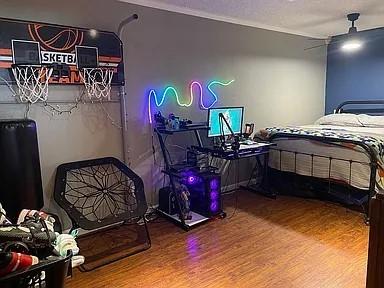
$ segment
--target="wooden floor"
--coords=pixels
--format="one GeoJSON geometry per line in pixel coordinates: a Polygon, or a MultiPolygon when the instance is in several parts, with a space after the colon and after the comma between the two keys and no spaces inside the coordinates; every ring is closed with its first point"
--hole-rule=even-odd
{"type": "Polygon", "coordinates": [[[152,248],[142,253],[132,256],[90,272],[82,273],[76,270],[73,278],[69,280],[66,287],[120,287],[165,288],[181,287],[186,288],[222,287],[283,288],[364,288],[365,284],[368,240],[368,228],[364,225],[362,215],[334,204],[285,196],[279,196],[277,200],[268,199],[250,192],[238,192],[238,209],[234,215],[235,196],[226,196],[225,200],[228,217],[223,220],[216,220],[187,232],[166,221],[150,224],[150,233],[152,237],[152,248]]]}

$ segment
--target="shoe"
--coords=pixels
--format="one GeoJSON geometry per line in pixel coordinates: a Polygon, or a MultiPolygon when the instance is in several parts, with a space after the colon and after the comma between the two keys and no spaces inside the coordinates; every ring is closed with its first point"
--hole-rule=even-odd
{"type": "Polygon", "coordinates": [[[38,250],[42,249],[48,251],[52,251],[54,242],[56,238],[55,232],[51,231],[44,221],[45,220],[27,217],[26,217],[25,221],[19,225],[11,225],[0,227],[0,243],[4,244],[8,242],[22,242],[27,245],[30,250],[34,249],[38,250]]]}
{"type": "Polygon", "coordinates": [[[51,216],[44,212],[35,210],[24,209],[19,213],[17,224],[21,224],[25,222],[27,218],[35,218],[36,220],[40,219],[44,220],[47,225],[49,230],[53,232],[54,232],[54,227],[55,219],[51,216]]]}
{"type": "Polygon", "coordinates": [[[8,225],[12,224],[10,220],[6,217],[6,212],[3,208],[0,202],[0,225],[8,225]]]}

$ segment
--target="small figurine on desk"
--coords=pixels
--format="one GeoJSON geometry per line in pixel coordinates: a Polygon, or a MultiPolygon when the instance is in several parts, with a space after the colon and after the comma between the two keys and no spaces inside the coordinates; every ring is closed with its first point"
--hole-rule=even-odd
{"type": "Polygon", "coordinates": [[[252,134],[253,134],[254,130],[254,125],[252,122],[251,124],[247,123],[246,125],[245,123],[245,130],[243,134],[245,139],[249,139],[252,134]]]}
{"type": "Polygon", "coordinates": [[[172,113],[170,113],[168,119],[167,124],[167,128],[171,130],[179,130],[180,128],[180,124],[179,117],[177,117],[172,113]]]}
{"type": "Polygon", "coordinates": [[[154,114],[154,116],[155,122],[158,127],[165,127],[166,122],[166,118],[162,116],[161,112],[160,111],[154,114]]]}

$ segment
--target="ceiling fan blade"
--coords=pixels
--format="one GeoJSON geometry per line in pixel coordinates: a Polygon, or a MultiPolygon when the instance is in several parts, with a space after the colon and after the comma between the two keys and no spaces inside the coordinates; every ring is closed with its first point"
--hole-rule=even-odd
{"type": "Polygon", "coordinates": [[[327,46],[327,44],[321,44],[323,45],[318,45],[311,47],[305,48],[304,51],[306,51],[319,48],[322,47],[327,46]]]}
{"type": "Polygon", "coordinates": [[[329,39],[327,38],[308,38],[305,40],[312,41],[325,41],[329,39]]]}

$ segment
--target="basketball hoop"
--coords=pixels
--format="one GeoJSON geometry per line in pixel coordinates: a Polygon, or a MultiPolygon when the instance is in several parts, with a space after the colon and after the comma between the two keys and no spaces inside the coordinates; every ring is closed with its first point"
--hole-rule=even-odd
{"type": "Polygon", "coordinates": [[[48,96],[48,92],[49,80],[51,76],[53,71],[52,67],[32,65],[12,65],[12,70],[16,83],[18,87],[18,94],[19,98],[22,103],[35,103],[38,101],[47,101],[48,96]]]}
{"type": "Polygon", "coordinates": [[[101,100],[104,98],[110,100],[111,84],[114,73],[112,69],[104,68],[83,68],[79,70],[82,80],[84,84],[89,98],[91,99],[95,98],[101,100]]]}

